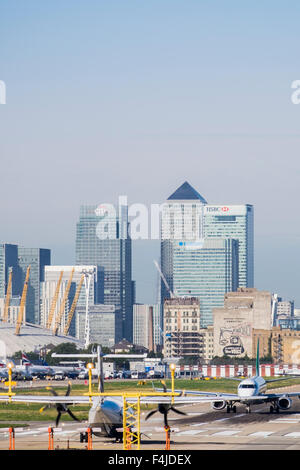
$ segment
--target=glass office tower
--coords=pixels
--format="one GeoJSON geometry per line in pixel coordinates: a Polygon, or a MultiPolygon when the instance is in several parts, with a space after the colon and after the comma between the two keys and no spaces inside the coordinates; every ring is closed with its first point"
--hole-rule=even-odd
{"type": "Polygon", "coordinates": [[[117,211],[106,210],[105,205],[101,206],[81,206],[79,222],[77,223],[76,242],[76,265],[97,265],[97,284],[95,300],[97,304],[114,305],[117,310],[121,310],[122,314],[122,331],[123,337],[132,342],[133,323],[132,288],[131,240],[128,236],[128,223],[127,206],[120,206],[117,211]]]}
{"type": "Polygon", "coordinates": [[[174,294],[179,297],[198,297],[200,301],[200,326],[203,328],[213,324],[212,308],[223,307],[224,303],[224,296],[227,292],[236,291],[238,283],[238,241],[231,239],[201,239],[196,242],[182,241],[176,242],[174,249],[174,259],[173,290],[174,294]]]}
{"type": "Polygon", "coordinates": [[[51,264],[51,251],[50,249],[18,247],[19,264],[22,275],[22,290],[25,279],[28,265],[31,265],[26,301],[26,322],[36,324],[40,324],[40,308],[41,288],[41,284],[44,280],[44,267],[51,264]]]}
{"type": "Polygon", "coordinates": [[[239,278],[238,287],[254,287],[254,238],[253,205],[207,205],[204,209],[204,238],[233,238],[238,240],[239,266],[239,278]]]}
{"type": "Polygon", "coordinates": [[[10,271],[12,270],[12,290],[11,295],[16,296],[21,295],[22,287],[21,280],[22,282],[21,274],[19,266],[18,257],[18,245],[2,243],[0,246],[0,298],[4,298],[6,294],[9,276],[10,271]]]}
{"type": "MultiPolygon", "coordinates": [[[[207,202],[187,181],[174,192],[162,206],[161,221],[161,270],[172,292],[173,288],[174,258],[174,243],[181,241],[196,241],[203,237],[203,214],[204,208],[207,202]]],[[[161,283],[161,294],[160,299],[162,307],[165,298],[169,298],[169,292],[163,280],[161,283]]]]}

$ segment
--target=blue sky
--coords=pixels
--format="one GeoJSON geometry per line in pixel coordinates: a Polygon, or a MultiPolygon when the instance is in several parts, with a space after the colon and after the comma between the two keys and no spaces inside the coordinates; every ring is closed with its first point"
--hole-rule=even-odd
{"type": "MultiPolygon", "coordinates": [[[[74,263],[75,228],[81,203],[115,202],[120,194],[127,194],[129,203],[139,202],[147,204],[163,202],[186,179],[211,203],[249,203],[255,206],[255,271],[256,287],[277,292],[287,298],[294,298],[300,308],[299,275],[300,256],[299,179],[300,106],[291,104],[291,82],[300,78],[298,54],[300,2],[264,1],[255,3],[248,1],[128,1],[54,0],[50,2],[10,0],[0,3],[0,79],[6,82],[8,103],[0,106],[0,152],[2,167],[0,197],[1,240],[53,248],[53,263],[74,263]]],[[[152,259],[157,253],[157,243],[137,243],[134,252],[134,274],[137,280],[138,301],[151,302],[155,298],[156,274],[152,259]]]]}

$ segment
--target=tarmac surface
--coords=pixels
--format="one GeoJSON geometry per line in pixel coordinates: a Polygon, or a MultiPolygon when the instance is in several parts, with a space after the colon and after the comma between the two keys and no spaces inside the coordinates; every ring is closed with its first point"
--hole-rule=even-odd
{"type": "MultiPolygon", "coordinates": [[[[237,412],[228,414],[226,410],[218,411],[211,410],[210,404],[197,404],[181,406],[180,410],[186,412],[186,416],[178,415],[171,411],[168,416],[171,429],[171,450],[300,450],[300,400],[294,398],[291,409],[278,413],[269,414],[269,404],[252,406],[251,413],[246,413],[245,407],[237,404],[237,412]]],[[[54,423],[36,422],[25,428],[15,428],[15,450],[48,450],[48,427],[54,423]]],[[[157,413],[145,422],[148,411],[141,411],[141,450],[165,450],[165,432],[163,428],[163,415],[157,413]]],[[[69,422],[60,424],[60,428],[54,429],[54,448],[61,449],[85,449],[88,444],[79,442],[79,434],[87,429],[87,423],[69,422]]],[[[122,443],[115,443],[113,439],[93,436],[93,449],[118,450],[124,449],[122,443]]],[[[9,434],[7,429],[0,428],[0,450],[8,449],[9,443],[9,434]]],[[[293,391],[299,390],[300,385],[280,390],[283,392],[288,390],[293,391]]]]}

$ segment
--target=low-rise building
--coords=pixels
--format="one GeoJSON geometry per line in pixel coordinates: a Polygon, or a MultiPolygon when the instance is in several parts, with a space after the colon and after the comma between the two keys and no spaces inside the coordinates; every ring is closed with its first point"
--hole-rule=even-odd
{"type": "Polygon", "coordinates": [[[271,353],[275,363],[280,364],[280,363],[289,364],[300,364],[300,330],[283,329],[279,327],[274,327],[272,330],[271,353]]]}
{"type": "Polygon", "coordinates": [[[261,333],[261,337],[270,336],[272,324],[272,307],[273,297],[271,293],[267,291],[259,291],[254,288],[239,288],[237,292],[231,292],[224,295],[224,308],[218,308],[213,310],[214,322],[214,350],[215,356],[243,357],[247,356],[251,358],[256,356],[256,341],[254,341],[254,331],[257,330],[266,332],[265,334],[261,333]]]}
{"type": "Polygon", "coordinates": [[[203,357],[204,349],[204,337],[200,327],[200,302],[198,298],[194,297],[175,297],[177,298],[166,299],[164,303],[164,357],[189,357],[194,356],[203,357]]]}

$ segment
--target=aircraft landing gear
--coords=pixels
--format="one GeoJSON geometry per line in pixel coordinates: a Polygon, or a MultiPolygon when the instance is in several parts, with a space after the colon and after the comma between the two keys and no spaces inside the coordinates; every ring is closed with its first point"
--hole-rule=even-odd
{"type": "Polygon", "coordinates": [[[236,406],[234,405],[227,405],[227,410],[226,408],[227,413],[230,413],[231,411],[235,413],[236,413],[236,406]]]}
{"type": "Polygon", "coordinates": [[[119,432],[116,432],[115,439],[115,443],[122,443],[123,441],[123,433],[119,432]]]}
{"type": "Polygon", "coordinates": [[[273,413],[275,411],[277,413],[279,413],[279,408],[280,407],[271,405],[270,408],[270,413],[273,413]]]}
{"type": "Polygon", "coordinates": [[[80,443],[87,442],[88,442],[88,434],[87,432],[83,432],[83,434],[81,431],[80,436],[80,443]]]}

